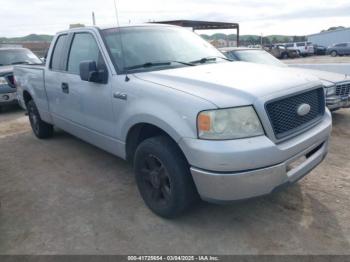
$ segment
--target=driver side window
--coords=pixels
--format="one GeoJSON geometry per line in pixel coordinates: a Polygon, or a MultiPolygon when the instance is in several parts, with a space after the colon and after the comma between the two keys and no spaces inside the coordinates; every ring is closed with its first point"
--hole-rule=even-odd
{"type": "Polygon", "coordinates": [[[104,64],[103,59],[96,41],[93,36],[89,33],[76,33],[74,36],[70,51],[68,62],[68,72],[74,74],[79,74],[80,68],[80,62],[85,61],[91,60],[96,62],[98,67],[104,64]]]}

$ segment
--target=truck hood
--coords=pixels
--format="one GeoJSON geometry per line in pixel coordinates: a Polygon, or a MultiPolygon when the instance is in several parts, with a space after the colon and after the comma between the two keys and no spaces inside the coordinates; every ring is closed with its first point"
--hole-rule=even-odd
{"type": "Polygon", "coordinates": [[[271,66],[244,62],[224,62],[219,63],[173,69],[139,73],[135,74],[137,78],[179,90],[201,98],[211,102],[218,107],[228,107],[254,104],[255,100],[271,97],[277,93],[283,95],[293,92],[289,89],[301,89],[307,87],[322,85],[317,78],[309,74],[305,74],[288,68],[271,66]]]}
{"type": "Polygon", "coordinates": [[[346,76],[348,75],[342,74],[318,70],[309,69],[293,68],[289,68],[291,69],[301,73],[308,74],[310,74],[317,77],[318,78],[327,86],[328,85],[332,85],[336,83],[346,81],[350,81],[350,78],[346,76]]]}
{"type": "Polygon", "coordinates": [[[13,72],[13,66],[0,66],[0,75],[1,75],[13,72]]]}

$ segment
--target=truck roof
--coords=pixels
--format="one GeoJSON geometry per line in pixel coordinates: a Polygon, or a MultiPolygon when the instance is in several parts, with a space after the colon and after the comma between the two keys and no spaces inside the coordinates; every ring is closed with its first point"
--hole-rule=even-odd
{"type": "Polygon", "coordinates": [[[72,32],[86,30],[102,30],[116,28],[121,28],[140,27],[180,27],[178,26],[166,24],[145,23],[140,23],[142,24],[123,25],[119,26],[115,25],[94,26],[91,26],[79,27],[61,31],[60,30],[57,34],[67,33],[72,32]]]}

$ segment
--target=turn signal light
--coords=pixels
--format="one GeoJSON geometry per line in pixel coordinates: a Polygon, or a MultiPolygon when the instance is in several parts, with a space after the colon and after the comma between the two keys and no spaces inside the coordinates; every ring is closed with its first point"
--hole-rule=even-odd
{"type": "Polygon", "coordinates": [[[198,117],[198,127],[199,131],[209,131],[211,127],[211,120],[209,115],[201,113],[198,117]]]}

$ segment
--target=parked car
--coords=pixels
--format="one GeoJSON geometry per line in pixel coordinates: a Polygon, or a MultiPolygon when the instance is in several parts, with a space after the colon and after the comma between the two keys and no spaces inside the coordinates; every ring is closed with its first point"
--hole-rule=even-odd
{"type": "Polygon", "coordinates": [[[326,55],[327,48],[324,46],[315,44],[314,47],[314,54],[317,55],[326,55]]]}
{"type": "Polygon", "coordinates": [[[288,49],[283,45],[272,45],[264,49],[275,57],[280,59],[295,58],[299,56],[298,51],[294,49],[288,49]]]}
{"type": "Polygon", "coordinates": [[[325,106],[324,91],[321,81],[309,75],[296,74],[289,69],[242,62],[232,63],[222,54],[199,36],[184,28],[168,25],[148,24],[113,28],[84,27],[58,33],[52,43],[45,66],[17,65],[14,71],[21,103],[28,109],[29,118],[34,134],[41,139],[51,137],[56,126],[107,151],[133,163],[138,189],[147,206],[158,215],[169,218],[180,214],[192,206],[200,197],[206,201],[223,202],[249,198],[268,194],[281,187],[296,182],[318,165],[326,157],[331,127],[331,114],[325,106]]]}
{"type": "Polygon", "coordinates": [[[335,57],[339,55],[339,56],[346,55],[350,55],[350,43],[340,43],[332,46],[327,49],[327,54],[331,55],[331,56],[335,57]]]}
{"type": "Polygon", "coordinates": [[[290,49],[297,50],[297,51],[299,54],[299,56],[306,56],[313,55],[314,53],[314,47],[312,43],[310,42],[297,42],[293,43],[287,43],[283,45],[288,49],[290,49]]]}
{"type": "MultiPolygon", "coordinates": [[[[343,108],[347,108],[350,107],[350,77],[346,75],[342,74],[335,73],[309,69],[293,68],[296,73],[300,73],[300,72],[313,75],[319,78],[322,82],[325,88],[326,98],[326,103],[328,108],[333,111],[343,108]]],[[[226,48],[224,49],[220,49],[228,58],[234,61],[242,61],[262,64],[275,66],[282,67],[288,67],[288,66],[265,51],[260,49],[236,48],[226,48]]]]}
{"type": "Polygon", "coordinates": [[[27,49],[21,48],[7,47],[9,48],[0,48],[0,111],[3,106],[14,104],[18,103],[17,101],[16,89],[13,76],[13,65],[18,64],[30,64],[41,63],[39,59],[31,51],[27,49]]]}

